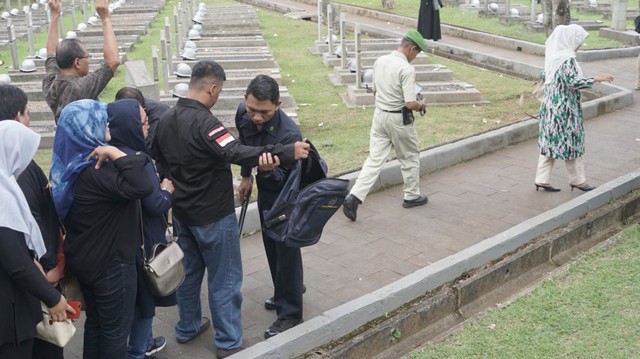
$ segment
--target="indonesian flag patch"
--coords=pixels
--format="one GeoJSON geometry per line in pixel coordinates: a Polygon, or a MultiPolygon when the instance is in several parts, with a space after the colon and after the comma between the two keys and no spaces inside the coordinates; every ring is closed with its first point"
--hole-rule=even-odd
{"type": "Polygon", "coordinates": [[[228,132],[226,133],[215,139],[215,140],[218,144],[220,147],[224,147],[228,144],[235,140],[235,138],[228,132]]]}
{"type": "Polygon", "coordinates": [[[229,132],[227,128],[220,124],[216,124],[214,128],[208,131],[206,136],[211,142],[215,141],[219,147],[223,148],[224,147],[235,140],[234,136],[229,132]]]}

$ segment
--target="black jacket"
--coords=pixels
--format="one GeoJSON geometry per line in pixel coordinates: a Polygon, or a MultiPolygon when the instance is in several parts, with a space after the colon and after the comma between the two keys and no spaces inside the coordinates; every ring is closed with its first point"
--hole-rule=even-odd
{"type": "Polygon", "coordinates": [[[106,162],[98,171],[92,166],[85,167],[77,178],[74,200],[64,222],[67,232],[64,247],[66,262],[72,272],[77,275],[80,281],[89,284],[99,278],[105,270],[116,263],[134,264],[136,249],[141,242],[140,214],[138,200],[149,196],[153,191],[153,185],[145,172],[144,167],[149,160],[146,154],[124,156],[112,162],[106,162]]]}
{"type": "Polygon", "coordinates": [[[246,166],[257,166],[259,154],[269,152],[279,156],[282,163],[294,163],[293,145],[272,145],[261,147],[250,147],[242,145],[234,137],[210,111],[206,106],[199,101],[187,98],[180,98],[175,106],[166,112],[157,125],[153,146],[153,156],[168,173],[175,186],[173,209],[174,216],[188,225],[200,226],[209,224],[227,216],[234,212],[234,194],[230,163],[246,166]]]}
{"type": "MultiPolygon", "coordinates": [[[[150,159],[143,169],[145,173],[139,175],[144,176],[153,184],[153,192],[141,201],[145,251],[148,258],[151,256],[151,251],[154,245],[160,243],[166,243],[165,231],[166,227],[166,221],[164,217],[172,204],[170,192],[161,190],[156,168],[150,159]]],[[[118,148],[128,155],[134,155],[138,152],[146,153],[147,149],[141,126],[140,116],[131,117],[131,113],[137,111],[138,103],[133,100],[117,101],[108,105],[109,121],[111,136],[110,144],[118,148]]],[[[136,304],[143,319],[155,316],[155,305],[171,306],[176,304],[176,298],[175,293],[167,297],[156,300],[149,291],[143,271],[142,250],[137,245],[136,264],[138,271],[136,304]]]]}
{"type": "Polygon", "coordinates": [[[31,212],[39,226],[47,251],[45,255],[38,260],[46,272],[57,266],[58,260],[57,256],[58,248],[58,236],[60,228],[60,224],[48,186],[48,179],[40,167],[33,161],[31,161],[25,171],[18,177],[17,181],[27,201],[31,212]]]}
{"type": "Polygon", "coordinates": [[[43,275],[34,264],[32,255],[25,242],[24,234],[8,228],[0,227],[0,324],[0,346],[11,343],[16,344],[26,340],[35,338],[36,334],[35,328],[37,323],[42,320],[40,301],[44,302],[48,307],[54,307],[60,300],[62,294],[49,284],[43,275]]]}
{"type": "MultiPolygon", "coordinates": [[[[245,103],[240,104],[236,113],[235,121],[239,134],[239,139],[240,143],[251,146],[261,146],[273,144],[291,144],[303,140],[300,131],[295,123],[280,108],[276,111],[271,119],[259,130],[251,120],[245,108],[245,103]]],[[[256,178],[256,182],[258,190],[258,200],[261,210],[270,209],[276,199],[288,177],[290,170],[282,165],[269,173],[258,172],[256,178]]],[[[241,170],[241,176],[248,177],[251,173],[251,167],[243,166],[241,170]]]]}

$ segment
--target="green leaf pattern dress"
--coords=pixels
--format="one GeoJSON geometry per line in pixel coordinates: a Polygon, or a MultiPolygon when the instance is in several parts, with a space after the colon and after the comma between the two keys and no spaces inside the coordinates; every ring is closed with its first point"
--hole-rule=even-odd
{"type": "MultiPolygon", "coordinates": [[[[594,82],[592,77],[579,77],[578,65],[575,58],[571,58],[564,62],[555,75],[554,81],[546,85],[544,97],[540,107],[539,118],[539,150],[541,155],[561,160],[571,160],[585,156],[585,138],[583,113],[581,103],[581,89],[592,87],[594,82]]],[[[542,81],[544,81],[544,69],[541,75],[542,81]]]]}

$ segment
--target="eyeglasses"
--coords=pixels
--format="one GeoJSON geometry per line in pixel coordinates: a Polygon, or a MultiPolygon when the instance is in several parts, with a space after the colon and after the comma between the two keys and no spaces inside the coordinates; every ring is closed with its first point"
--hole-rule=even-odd
{"type": "Polygon", "coordinates": [[[77,58],[81,59],[84,58],[91,59],[92,57],[92,55],[90,54],[85,55],[87,56],[81,56],[77,58]]]}

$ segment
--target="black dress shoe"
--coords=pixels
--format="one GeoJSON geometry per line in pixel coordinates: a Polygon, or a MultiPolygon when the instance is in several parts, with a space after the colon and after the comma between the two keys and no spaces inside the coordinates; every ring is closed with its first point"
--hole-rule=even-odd
{"type": "MultiPolygon", "coordinates": [[[[268,310],[276,310],[277,308],[276,304],[275,303],[274,297],[270,297],[269,299],[265,300],[264,305],[265,309],[268,310]]],[[[307,286],[303,285],[302,292],[303,294],[306,293],[306,287],[307,286]]]]}
{"type": "Polygon", "coordinates": [[[283,332],[294,327],[304,321],[302,319],[298,320],[294,319],[283,319],[285,320],[277,319],[264,333],[265,340],[283,332]]]}
{"type": "Polygon", "coordinates": [[[343,212],[346,217],[352,221],[356,221],[357,215],[357,211],[358,205],[362,203],[359,199],[351,194],[349,194],[345,199],[342,206],[343,208],[343,212]]]}
{"type": "Polygon", "coordinates": [[[424,205],[428,203],[428,197],[423,194],[418,197],[418,198],[411,200],[403,200],[402,204],[403,208],[410,208],[424,205]]]}
{"type": "Polygon", "coordinates": [[[596,186],[593,186],[589,184],[584,184],[580,186],[576,185],[570,185],[571,187],[572,192],[574,188],[576,188],[582,191],[590,191],[596,188],[596,186]]]}
{"type": "Polygon", "coordinates": [[[540,184],[534,183],[536,188],[536,192],[540,188],[544,189],[545,191],[554,192],[558,192],[561,190],[558,188],[556,188],[548,184],[540,184]]]}
{"type": "Polygon", "coordinates": [[[265,300],[264,305],[265,309],[268,310],[276,310],[277,308],[276,303],[275,305],[274,297],[270,297],[269,299],[265,300]]]}

